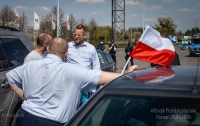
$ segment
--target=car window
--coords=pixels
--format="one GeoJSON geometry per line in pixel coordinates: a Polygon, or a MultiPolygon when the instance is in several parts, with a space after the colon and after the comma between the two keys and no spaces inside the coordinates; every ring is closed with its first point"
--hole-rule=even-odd
{"type": "Polygon", "coordinates": [[[108,62],[114,62],[111,56],[107,54],[105,54],[106,59],[107,57],[108,62]]]}
{"type": "Polygon", "coordinates": [[[107,60],[105,58],[104,54],[100,52],[97,52],[99,59],[101,65],[103,65],[107,64],[107,60]]]}
{"type": "Polygon", "coordinates": [[[200,101],[199,99],[187,98],[182,98],[148,97],[134,97],[134,98],[130,96],[106,96],[100,100],[90,112],[86,114],[85,118],[78,124],[81,126],[89,125],[92,126],[139,126],[137,125],[144,126],[156,126],[154,125],[163,126],[165,123],[165,126],[180,125],[189,125],[191,124],[196,125],[200,125],[199,118],[200,120],[200,101]]]}
{"type": "Polygon", "coordinates": [[[2,53],[1,51],[1,55],[3,55],[6,59],[8,61],[17,61],[21,63],[23,63],[25,57],[29,52],[28,50],[23,44],[17,37],[12,37],[8,36],[6,38],[6,36],[4,37],[0,36],[0,46],[2,53]]]}

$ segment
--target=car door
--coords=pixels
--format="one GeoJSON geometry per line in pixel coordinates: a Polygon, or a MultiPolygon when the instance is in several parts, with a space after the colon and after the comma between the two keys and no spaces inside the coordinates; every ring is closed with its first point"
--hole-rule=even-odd
{"type": "Polygon", "coordinates": [[[114,64],[110,61],[112,61],[109,57],[108,59],[109,55],[105,52],[101,51],[97,51],[97,52],[99,59],[101,67],[102,72],[103,71],[106,71],[113,72],[113,66],[114,64]]]}
{"type": "Polygon", "coordinates": [[[0,35],[0,85],[1,83],[0,92],[0,116],[1,114],[0,122],[0,126],[3,125],[8,125],[8,122],[9,124],[11,118],[14,117],[13,113],[15,108],[17,105],[20,99],[19,98],[10,88],[6,80],[6,73],[10,70],[20,65],[22,65],[25,57],[29,52],[29,51],[26,47],[21,41],[18,37],[14,36],[10,36],[0,35]]]}

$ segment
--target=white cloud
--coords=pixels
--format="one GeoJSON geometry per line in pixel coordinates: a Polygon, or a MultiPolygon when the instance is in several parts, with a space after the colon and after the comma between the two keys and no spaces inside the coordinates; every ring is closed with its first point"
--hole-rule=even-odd
{"type": "Polygon", "coordinates": [[[174,1],[172,0],[162,0],[162,2],[167,3],[172,3],[174,1]]]}
{"type": "Polygon", "coordinates": [[[105,3],[105,0],[76,0],[75,3],[105,3]]]}
{"type": "Polygon", "coordinates": [[[142,4],[140,4],[140,2],[132,0],[126,0],[125,3],[125,5],[130,6],[142,6],[142,4]]]}
{"type": "Polygon", "coordinates": [[[90,12],[90,15],[102,15],[106,13],[103,11],[93,11],[95,12],[90,12]]]}
{"type": "Polygon", "coordinates": [[[184,8],[177,11],[182,12],[190,12],[193,11],[188,8],[184,8]]]}
{"type": "Polygon", "coordinates": [[[152,22],[156,22],[158,20],[154,17],[150,18],[145,18],[145,21],[152,22]]]}
{"type": "Polygon", "coordinates": [[[153,5],[153,7],[152,5],[150,9],[153,10],[159,10],[163,8],[164,7],[160,6],[153,5]]]}
{"type": "Polygon", "coordinates": [[[131,14],[131,17],[139,17],[135,14],[131,14]]]}
{"type": "Polygon", "coordinates": [[[48,12],[52,10],[47,7],[42,6],[36,7],[22,6],[17,6],[14,8],[24,11],[29,11],[33,10],[38,11],[47,11],[48,12]]]}

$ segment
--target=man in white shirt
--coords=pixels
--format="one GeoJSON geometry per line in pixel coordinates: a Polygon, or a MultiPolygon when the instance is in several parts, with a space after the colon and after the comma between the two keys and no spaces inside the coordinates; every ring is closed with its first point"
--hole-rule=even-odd
{"type": "Polygon", "coordinates": [[[43,33],[41,33],[37,38],[37,45],[33,51],[32,51],[25,57],[24,62],[25,63],[29,61],[38,60],[42,59],[46,56],[45,52],[47,51],[48,42],[53,39],[52,38],[49,34],[43,33]]]}

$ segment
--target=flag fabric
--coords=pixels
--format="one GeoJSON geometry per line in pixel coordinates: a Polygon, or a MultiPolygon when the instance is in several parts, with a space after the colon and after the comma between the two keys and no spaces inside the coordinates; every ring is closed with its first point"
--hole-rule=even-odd
{"type": "Polygon", "coordinates": [[[55,17],[52,13],[52,28],[54,31],[56,27],[56,23],[55,25],[56,21],[55,17]]]}
{"type": "Polygon", "coordinates": [[[67,30],[70,30],[70,23],[69,16],[70,15],[66,14],[67,20],[67,30]]]}
{"type": "Polygon", "coordinates": [[[145,83],[146,84],[152,85],[152,86],[159,83],[164,82],[162,81],[167,80],[173,78],[175,75],[174,71],[170,68],[168,67],[164,67],[162,68],[157,71],[141,76],[134,78],[134,80],[145,83]]]}
{"type": "Polygon", "coordinates": [[[171,63],[174,58],[175,54],[175,50],[173,45],[171,41],[167,38],[163,38],[161,37],[159,32],[155,30],[148,25],[147,25],[145,30],[131,54],[130,57],[138,59],[144,61],[152,63],[163,66],[167,66],[171,63]]]}
{"type": "Polygon", "coordinates": [[[34,30],[36,30],[40,29],[40,23],[39,16],[34,10],[34,30]]]}
{"type": "Polygon", "coordinates": [[[15,10],[15,20],[20,20],[20,17],[16,9],[15,10]]]}

